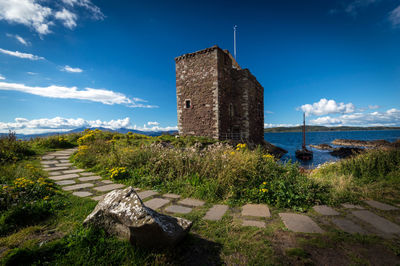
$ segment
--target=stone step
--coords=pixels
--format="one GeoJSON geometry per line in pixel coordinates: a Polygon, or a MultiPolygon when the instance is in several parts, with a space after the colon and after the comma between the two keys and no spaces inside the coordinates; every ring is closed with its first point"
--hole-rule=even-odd
{"type": "Polygon", "coordinates": [[[381,210],[386,210],[384,211],[392,210],[396,210],[400,209],[394,206],[379,202],[372,200],[365,200],[367,201],[363,201],[372,207],[381,210]]]}
{"type": "Polygon", "coordinates": [[[309,217],[305,215],[298,214],[292,213],[279,213],[279,215],[283,221],[283,222],[288,229],[294,232],[311,233],[323,233],[324,231],[309,217]]]}
{"type": "Polygon", "coordinates": [[[48,178],[56,181],[68,179],[71,179],[79,177],[77,174],[65,174],[67,175],[53,176],[52,176],[48,178]]]}
{"type": "Polygon", "coordinates": [[[343,207],[347,209],[359,209],[361,210],[366,208],[363,207],[358,205],[348,204],[350,203],[346,203],[342,204],[342,208],[343,207]]]}
{"type": "Polygon", "coordinates": [[[350,220],[343,218],[333,218],[332,221],[335,225],[345,232],[352,234],[356,234],[357,233],[362,234],[366,234],[366,231],[363,229],[361,227],[350,220]]]}
{"type": "Polygon", "coordinates": [[[81,183],[83,184],[79,184],[68,186],[62,187],[63,190],[67,191],[76,190],[84,188],[92,187],[95,186],[91,183],[81,183]]]}
{"type": "Polygon", "coordinates": [[[98,201],[102,200],[105,196],[107,194],[103,194],[103,195],[96,196],[92,198],[93,200],[98,201]]]}
{"type": "Polygon", "coordinates": [[[213,207],[209,209],[203,219],[207,220],[216,221],[221,219],[228,209],[228,206],[226,205],[214,205],[213,207]]]}
{"type": "Polygon", "coordinates": [[[151,190],[147,190],[145,191],[144,191],[137,193],[139,197],[143,200],[147,198],[158,194],[158,192],[151,190]]]}
{"type": "Polygon", "coordinates": [[[391,221],[385,219],[369,211],[365,210],[361,210],[359,211],[353,211],[352,214],[363,221],[371,225],[380,231],[389,234],[399,234],[400,232],[400,226],[391,222],[391,221]]]}
{"type": "Polygon", "coordinates": [[[243,226],[249,226],[261,228],[265,228],[266,227],[265,222],[261,221],[247,220],[243,220],[242,225],[243,226]]]}
{"type": "Polygon", "coordinates": [[[39,163],[47,165],[53,164],[57,164],[60,162],[56,160],[52,160],[48,161],[42,161],[39,163]]]}
{"type": "Polygon", "coordinates": [[[102,192],[109,191],[121,188],[125,186],[126,185],[120,184],[108,184],[110,185],[106,185],[93,188],[94,190],[102,192]]]}
{"type": "Polygon", "coordinates": [[[322,215],[327,215],[331,216],[337,215],[341,214],[332,208],[328,206],[324,205],[317,205],[319,206],[314,206],[313,209],[318,213],[322,215]]]}
{"type": "Polygon", "coordinates": [[[243,216],[262,217],[269,217],[271,216],[270,213],[268,206],[264,204],[247,204],[243,206],[242,209],[241,215],[243,216]]]}
{"type": "Polygon", "coordinates": [[[83,191],[75,191],[77,192],[73,192],[72,194],[79,197],[87,197],[93,195],[91,192],[83,191]]]}
{"type": "Polygon", "coordinates": [[[61,171],[65,174],[67,174],[76,173],[82,172],[85,170],[81,169],[73,169],[69,170],[61,171]]]}
{"type": "Polygon", "coordinates": [[[101,179],[101,177],[99,176],[85,176],[87,177],[82,177],[78,178],[78,180],[83,182],[97,180],[101,179]]]}
{"type": "Polygon", "coordinates": [[[96,174],[89,172],[81,172],[80,175],[83,176],[93,176],[96,174]]]}
{"type": "Polygon", "coordinates": [[[181,197],[180,195],[169,193],[165,193],[167,194],[163,194],[162,197],[166,198],[177,199],[181,197]]]}
{"type": "Polygon", "coordinates": [[[174,213],[185,214],[190,213],[192,210],[192,208],[182,206],[178,205],[171,205],[164,209],[167,212],[174,213]]]}
{"type": "Polygon", "coordinates": [[[42,160],[49,160],[54,158],[56,156],[52,155],[45,155],[47,156],[42,156],[42,160]]]}
{"type": "Polygon", "coordinates": [[[45,168],[42,170],[49,171],[55,171],[66,170],[70,168],[68,167],[48,167],[50,168],[45,168]]]}
{"type": "Polygon", "coordinates": [[[162,207],[170,202],[171,201],[166,199],[160,198],[154,198],[147,201],[144,204],[145,206],[154,210],[156,210],[162,207]]]}
{"type": "Polygon", "coordinates": [[[67,162],[69,163],[58,163],[54,165],[56,166],[71,166],[74,164],[67,162]]]}
{"type": "Polygon", "coordinates": [[[74,184],[77,183],[73,180],[70,180],[66,179],[68,180],[64,180],[56,182],[55,182],[56,184],[61,186],[74,184]]]}
{"type": "Polygon", "coordinates": [[[206,203],[205,202],[200,200],[189,198],[185,198],[187,199],[184,199],[178,202],[179,204],[188,206],[193,207],[197,207],[202,206],[206,203]]]}

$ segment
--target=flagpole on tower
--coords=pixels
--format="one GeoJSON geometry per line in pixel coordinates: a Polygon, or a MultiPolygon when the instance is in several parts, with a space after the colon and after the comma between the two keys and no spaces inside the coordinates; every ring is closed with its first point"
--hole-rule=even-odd
{"type": "Polygon", "coordinates": [[[233,29],[234,31],[234,57],[236,61],[236,37],[237,25],[234,25],[233,29]]]}

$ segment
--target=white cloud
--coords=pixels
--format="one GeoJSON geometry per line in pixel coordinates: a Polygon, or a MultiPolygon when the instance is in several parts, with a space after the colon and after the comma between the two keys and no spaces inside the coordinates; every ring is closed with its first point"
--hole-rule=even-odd
{"type": "Polygon", "coordinates": [[[398,6],[394,9],[394,10],[389,13],[389,20],[392,24],[393,27],[397,27],[400,26],[400,5],[398,6]]]}
{"type": "Polygon", "coordinates": [[[157,126],[149,127],[139,127],[135,125],[131,127],[131,122],[129,117],[121,119],[107,121],[97,120],[87,120],[80,118],[68,118],[57,117],[53,118],[45,118],[29,120],[24,118],[15,118],[15,122],[0,122],[0,133],[5,133],[10,130],[20,134],[34,134],[52,132],[64,132],[79,128],[84,128],[101,127],[114,130],[122,128],[132,129],[146,131],[160,131],[177,130],[177,127],[161,127],[157,126]]]}
{"type": "Polygon", "coordinates": [[[358,113],[342,115],[338,117],[334,118],[330,117],[331,116],[320,117],[316,119],[310,121],[310,124],[323,125],[331,125],[354,126],[400,126],[400,110],[396,109],[395,107],[384,112],[377,112],[377,111],[369,113],[358,113]]]}
{"type": "Polygon", "coordinates": [[[4,54],[25,59],[36,60],[44,59],[46,58],[42,57],[27,53],[23,53],[18,51],[11,51],[0,48],[0,52],[4,54]]]}
{"type": "Polygon", "coordinates": [[[71,29],[75,28],[77,25],[76,21],[77,19],[77,15],[71,12],[64,8],[63,9],[63,10],[55,13],[55,17],[60,20],[63,21],[63,25],[68,28],[71,29]]]}
{"type": "Polygon", "coordinates": [[[268,128],[283,127],[295,127],[301,125],[299,124],[277,124],[265,123],[264,126],[264,128],[268,128]]]}
{"type": "Polygon", "coordinates": [[[63,67],[62,70],[67,72],[74,73],[79,73],[83,72],[83,70],[79,68],[73,68],[67,65],[63,67]]]}
{"type": "Polygon", "coordinates": [[[355,111],[355,106],[351,103],[343,104],[345,103],[336,103],[336,101],[332,100],[328,100],[323,98],[318,102],[312,104],[307,104],[303,105],[299,108],[296,109],[300,110],[299,109],[306,113],[307,116],[311,114],[319,116],[328,114],[343,113],[351,113],[355,111]]]}
{"type": "Polygon", "coordinates": [[[354,16],[355,16],[358,14],[359,10],[367,7],[379,1],[377,0],[354,0],[347,5],[344,10],[345,12],[354,16]]]}
{"type": "Polygon", "coordinates": [[[93,18],[99,20],[104,19],[104,16],[100,9],[89,0],[67,0],[57,1],[57,7],[63,8],[57,12],[50,7],[45,5],[52,1],[36,0],[0,0],[0,20],[4,20],[10,23],[18,24],[22,24],[34,30],[41,35],[45,35],[51,33],[50,26],[54,25],[57,20],[61,20],[64,26],[72,30],[76,25],[77,15],[71,11],[62,6],[64,5],[70,8],[78,7],[82,7],[88,10],[93,18]]]}
{"type": "Polygon", "coordinates": [[[150,121],[146,123],[148,124],[146,125],[151,126],[158,126],[159,124],[160,123],[153,121],[155,122],[150,121]]]}
{"type": "Polygon", "coordinates": [[[37,75],[39,73],[33,72],[26,72],[27,74],[32,75],[37,75]]]}
{"type": "Polygon", "coordinates": [[[11,23],[16,23],[25,25],[36,30],[40,34],[42,35],[50,33],[49,27],[52,23],[49,20],[50,15],[51,17],[52,10],[48,7],[43,6],[39,4],[34,0],[0,0],[0,20],[5,20],[11,23]]]}
{"type": "Polygon", "coordinates": [[[0,73],[0,80],[5,80],[6,78],[2,75],[0,73]]]}
{"type": "Polygon", "coordinates": [[[371,109],[378,109],[381,107],[378,105],[368,105],[368,108],[371,109]]]}
{"type": "Polygon", "coordinates": [[[8,34],[7,32],[6,36],[11,38],[15,38],[18,42],[26,46],[29,46],[30,44],[30,43],[20,36],[18,35],[8,34]]]}
{"type": "Polygon", "coordinates": [[[87,101],[97,102],[109,105],[122,104],[131,107],[153,108],[157,106],[155,106],[142,104],[137,102],[145,102],[144,100],[137,98],[129,98],[123,94],[116,92],[104,89],[100,89],[86,88],[80,90],[76,87],[68,87],[53,85],[46,87],[37,87],[27,86],[23,84],[13,83],[0,82],[0,90],[18,91],[35,95],[52,98],[70,99],[89,100],[87,101]]]}

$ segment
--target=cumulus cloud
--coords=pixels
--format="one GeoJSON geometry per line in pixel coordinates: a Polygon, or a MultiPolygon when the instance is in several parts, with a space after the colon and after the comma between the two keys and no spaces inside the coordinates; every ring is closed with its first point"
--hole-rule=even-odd
{"type": "Polygon", "coordinates": [[[148,124],[146,125],[153,126],[158,126],[159,124],[160,123],[153,121],[155,122],[150,121],[146,123],[148,124]]]}
{"type": "Polygon", "coordinates": [[[129,116],[123,119],[119,119],[107,121],[97,120],[87,120],[80,118],[68,118],[57,117],[53,118],[45,118],[29,120],[25,118],[15,118],[14,122],[0,122],[0,133],[7,133],[9,130],[14,131],[20,134],[34,134],[52,132],[64,132],[79,128],[89,128],[100,127],[115,130],[123,128],[147,131],[161,131],[176,130],[177,127],[164,127],[155,126],[151,127],[143,126],[145,127],[132,126],[129,116]]]}
{"type": "Polygon", "coordinates": [[[368,105],[368,108],[371,109],[378,109],[381,107],[378,105],[368,105]]]}
{"type": "Polygon", "coordinates": [[[74,68],[67,65],[63,67],[62,70],[63,71],[69,72],[72,73],[79,73],[83,72],[83,70],[79,68],[74,68]]]}
{"type": "Polygon", "coordinates": [[[310,121],[311,124],[320,125],[353,126],[400,126],[400,110],[396,109],[395,107],[384,112],[359,113],[341,115],[338,117],[333,117],[327,116],[318,118],[310,121]]]}
{"type": "Polygon", "coordinates": [[[351,113],[355,111],[355,106],[351,103],[343,104],[345,103],[338,103],[337,104],[335,100],[328,100],[323,98],[318,102],[311,104],[306,104],[296,109],[304,111],[308,117],[310,115],[315,115],[319,116],[328,114],[345,113],[351,113]]]}
{"type": "Polygon", "coordinates": [[[0,90],[17,91],[50,98],[72,99],[85,100],[102,103],[108,105],[121,104],[131,107],[153,108],[157,106],[143,104],[138,102],[147,102],[139,98],[130,98],[121,93],[115,92],[110,90],[102,89],[85,88],[80,90],[76,87],[67,87],[63,86],[51,85],[47,87],[41,87],[37,86],[35,87],[17,83],[12,83],[0,82],[0,90]]]}
{"type": "Polygon", "coordinates": [[[36,60],[43,60],[46,58],[42,57],[27,53],[23,53],[18,51],[11,51],[0,48],[0,51],[1,53],[16,57],[25,59],[36,60]]]}
{"type": "Polygon", "coordinates": [[[0,80],[5,80],[6,78],[2,75],[0,73],[0,80]]]}
{"type": "Polygon", "coordinates": [[[398,6],[393,10],[389,13],[389,20],[391,23],[393,27],[399,27],[400,25],[400,5],[398,6]]]}
{"type": "Polygon", "coordinates": [[[10,23],[17,24],[22,24],[34,30],[41,35],[45,35],[51,33],[50,26],[54,25],[57,20],[61,21],[66,28],[73,29],[76,25],[77,15],[72,11],[65,8],[66,6],[70,9],[77,7],[81,7],[87,9],[93,18],[99,20],[104,18],[104,16],[100,9],[89,0],[63,0],[56,5],[58,7],[62,7],[62,9],[57,11],[48,5],[52,2],[50,1],[34,0],[0,0],[0,20],[4,20],[10,23]]]}
{"type": "Polygon", "coordinates": [[[62,11],[58,11],[55,13],[55,17],[63,22],[63,25],[68,28],[71,29],[75,28],[77,25],[76,21],[77,19],[77,15],[71,12],[64,8],[63,9],[62,11]]]}
{"type": "Polygon", "coordinates": [[[6,36],[11,38],[15,38],[18,42],[26,46],[29,46],[30,44],[30,43],[20,36],[19,35],[15,35],[7,33],[6,36]]]}
{"type": "Polygon", "coordinates": [[[283,127],[295,127],[301,125],[299,124],[279,124],[265,123],[264,126],[264,128],[268,128],[283,127]]]}

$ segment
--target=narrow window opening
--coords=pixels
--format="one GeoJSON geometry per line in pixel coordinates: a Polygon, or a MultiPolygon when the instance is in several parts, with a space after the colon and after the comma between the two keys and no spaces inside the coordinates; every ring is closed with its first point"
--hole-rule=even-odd
{"type": "Polygon", "coordinates": [[[185,108],[191,108],[192,107],[191,104],[191,100],[185,100],[185,108]]]}
{"type": "Polygon", "coordinates": [[[230,103],[229,108],[230,117],[233,118],[234,116],[234,110],[233,105],[234,104],[230,103]]]}

